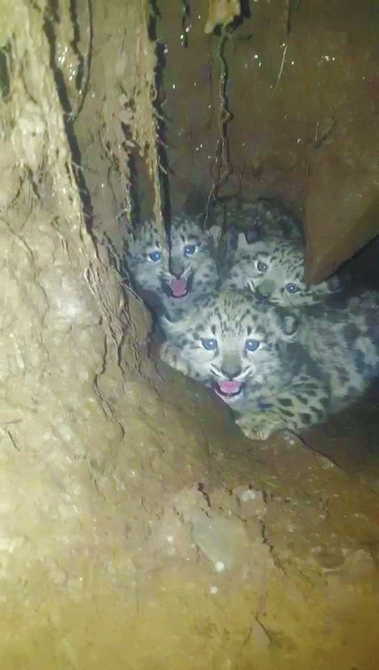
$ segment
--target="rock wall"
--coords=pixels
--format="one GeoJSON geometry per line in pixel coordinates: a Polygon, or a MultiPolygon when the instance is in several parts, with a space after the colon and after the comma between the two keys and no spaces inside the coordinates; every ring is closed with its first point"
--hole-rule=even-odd
{"type": "Polygon", "coordinates": [[[373,485],[353,484],[342,471],[296,442],[255,445],[243,439],[223,406],[204,391],[162,368],[159,375],[145,354],[149,319],[139,300],[121,290],[118,274],[109,267],[108,237],[119,250],[124,232],[116,214],[130,207],[129,184],[130,155],[136,153],[145,159],[159,211],[155,118],[151,98],[155,64],[145,5],[139,1],[78,4],[66,2],[52,5],[21,0],[2,2],[1,42],[0,233],[1,237],[0,390],[0,665],[2,670],[58,668],[85,670],[167,668],[294,670],[342,667],[377,668],[377,501],[373,485]]]}
{"type": "MultiPolygon", "coordinates": [[[[1,297],[1,538],[1,667],[104,667],[97,653],[87,655],[96,625],[103,626],[103,615],[111,628],[137,611],[136,578],[137,564],[144,565],[151,517],[155,515],[168,481],[170,490],[196,481],[205,446],[185,430],[175,411],[164,407],[150,381],[154,367],[140,355],[139,345],[145,346],[149,321],[139,302],[131,296],[127,302],[115,272],[110,269],[104,240],[93,225],[91,196],[78,159],[83,155],[72,128],[82,107],[81,96],[97,99],[84,74],[77,91],[71,82],[78,67],[77,26],[66,2],[55,16],[45,4],[22,2],[4,4],[3,45],[3,77],[1,153],[2,169],[1,200],[1,271],[3,282],[1,297]],[[182,476],[169,475],[175,463],[182,476]],[[146,473],[154,473],[151,482],[143,483],[146,473]]],[[[105,179],[111,157],[122,154],[120,117],[133,95],[137,101],[142,125],[130,119],[135,134],[132,139],[143,153],[152,174],[156,175],[155,127],[151,104],[151,85],[154,63],[153,47],[148,40],[145,7],[137,3],[128,6],[118,37],[124,44],[131,28],[134,39],[122,53],[117,39],[113,46],[120,55],[118,71],[129,97],[103,98],[97,126],[88,122],[94,110],[88,109],[86,140],[91,148],[92,132],[104,149],[96,164],[105,179]],[[142,73],[130,68],[130,62],[138,62],[142,73]]],[[[84,32],[85,56],[90,59],[95,24],[100,27],[106,18],[110,37],[119,14],[117,5],[91,18],[93,26],[84,32]]],[[[108,199],[98,217],[114,215],[108,199]]],[[[108,639],[103,646],[109,651],[113,644],[108,639]]],[[[100,87],[109,81],[99,76],[100,87]]],[[[117,661],[125,668],[123,655],[117,661]]]]}

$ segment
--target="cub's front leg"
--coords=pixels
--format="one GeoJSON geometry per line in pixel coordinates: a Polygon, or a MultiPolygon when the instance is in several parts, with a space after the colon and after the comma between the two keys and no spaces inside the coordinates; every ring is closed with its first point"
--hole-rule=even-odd
{"type": "Polygon", "coordinates": [[[270,389],[270,394],[257,396],[236,422],[248,438],[258,440],[265,440],[276,431],[285,430],[297,434],[310,427],[324,420],[328,413],[330,403],[328,386],[320,380],[305,376],[301,376],[294,380],[286,390],[280,389],[276,393],[275,389],[270,389]]]}
{"type": "Polygon", "coordinates": [[[160,346],[159,353],[159,358],[171,367],[177,370],[188,376],[192,376],[189,373],[189,367],[186,361],[182,359],[180,354],[181,352],[179,348],[173,344],[167,341],[160,346]]]}
{"type": "Polygon", "coordinates": [[[159,350],[159,358],[171,367],[181,372],[185,375],[197,381],[205,383],[200,374],[195,371],[189,360],[185,359],[182,353],[182,348],[175,344],[169,341],[165,341],[161,346],[159,350]]]}

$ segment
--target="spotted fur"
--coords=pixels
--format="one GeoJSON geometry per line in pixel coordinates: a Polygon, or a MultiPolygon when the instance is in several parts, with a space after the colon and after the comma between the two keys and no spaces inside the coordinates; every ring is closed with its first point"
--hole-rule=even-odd
{"type": "Polygon", "coordinates": [[[275,236],[280,236],[286,239],[302,239],[302,224],[294,214],[280,201],[274,198],[259,198],[253,202],[230,206],[227,205],[223,206],[219,203],[215,205],[215,222],[221,227],[227,229],[232,227],[239,231],[246,232],[246,240],[247,244],[251,243],[259,238],[265,238],[275,236]]]}
{"type": "Polygon", "coordinates": [[[287,310],[269,303],[261,303],[246,291],[223,291],[199,302],[194,310],[188,313],[184,321],[173,323],[165,320],[164,325],[168,338],[161,350],[161,358],[170,365],[213,389],[231,408],[241,415],[237,421],[244,433],[253,439],[264,439],[277,430],[286,429],[297,433],[325,419],[327,415],[340,409],[362,394],[379,370],[379,316],[372,311],[368,320],[366,311],[355,305],[355,311],[311,308],[287,310]]]}
{"type": "Polygon", "coordinates": [[[222,206],[218,203],[215,207],[214,221],[224,233],[220,234],[219,253],[222,267],[229,266],[239,254],[248,251],[260,241],[273,238],[303,241],[302,224],[288,208],[278,200],[273,198],[261,198],[251,203],[243,203],[236,206],[222,206]]]}
{"type": "Polygon", "coordinates": [[[126,261],[137,290],[149,303],[149,293],[153,296],[157,304],[150,300],[161,311],[172,317],[176,317],[186,311],[197,298],[213,289],[218,279],[214,247],[212,237],[203,231],[195,218],[183,215],[178,215],[173,217],[169,235],[164,236],[162,241],[156,221],[145,221],[136,232],[129,248],[126,261]]]}
{"type": "Polygon", "coordinates": [[[256,243],[248,252],[241,253],[235,260],[222,282],[222,288],[227,289],[239,289],[248,288],[255,293],[268,298],[270,302],[280,305],[289,306],[311,305],[322,301],[326,298],[341,292],[343,284],[339,276],[335,275],[327,280],[315,285],[308,285],[305,280],[304,271],[304,258],[302,245],[295,241],[272,239],[256,243]]]}

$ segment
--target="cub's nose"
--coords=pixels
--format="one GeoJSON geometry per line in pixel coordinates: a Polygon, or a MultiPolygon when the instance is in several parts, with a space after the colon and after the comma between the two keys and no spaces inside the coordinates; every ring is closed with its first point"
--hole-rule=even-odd
{"type": "Polygon", "coordinates": [[[267,279],[268,280],[263,280],[261,284],[260,284],[255,289],[257,293],[263,297],[269,297],[273,292],[275,288],[275,286],[274,282],[267,279]]]}
{"type": "Polygon", "coordinates": [[[222,360],[221,371],[224,376],[230,379],[233,379],[237,377],[241,374],[242,370],[240,359],[239,355],[236,353],[232,353],[234,354],[225,355],[222,360]]]}
{"type": "Polygon", "coordinates": [[[180,258],[176,257],[171,257],[169,261],[169,269],[172,275],[176,277],[176,278],[180,278],[183,273],[184,269],[184,267],[180,258]]]}

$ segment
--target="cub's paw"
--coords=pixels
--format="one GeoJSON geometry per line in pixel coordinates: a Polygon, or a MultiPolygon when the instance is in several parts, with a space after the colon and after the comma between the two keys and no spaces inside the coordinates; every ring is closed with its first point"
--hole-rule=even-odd
{"type": "Polygon", "coordinates": [[[286,427],[276,413],[268,411],[266,412],[259,412],[240,417],[236,422],[246,436],[250,439],[263,441],[279,430],[282,430],[286,427]]]}
{"type": "Polygon", "coordinates": [[[180,359],[179,351],[173,346],[168,342],[164,342],[159,349],[159,359],[168,365],[173,368],[181,371],[185,373],[183,369],[184,366],[180,359]]]}
{"type": "Polygon", "coordinates": [[[164,342],[158,349],[158,353],[160,360],[167,364],[168,365],[172,365],[170,366],[175,367],[174,364],[174,358],[169,346],[168,346],[167,342],[164,342]]]}

